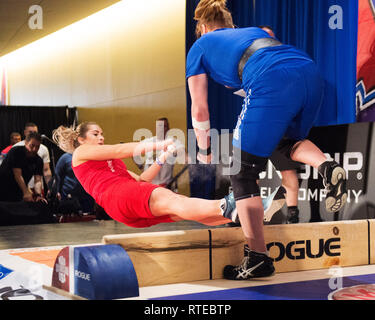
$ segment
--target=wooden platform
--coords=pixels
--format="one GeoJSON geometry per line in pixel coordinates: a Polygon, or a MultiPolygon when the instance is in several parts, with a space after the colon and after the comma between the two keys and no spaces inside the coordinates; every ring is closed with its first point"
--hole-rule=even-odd
{"type": "Polygon", "coordinates": [[[321,299],[326,300],[338,284],[348,287],[359,284],[375,283],[375,220],[359,220],[355,221],[328,222],[291,225],[274,225],[265,227],[267,242],[269,246],[271,257],[278,259],[283,251],[282,259],[275,262],[277,272],[274,277],[256,279],[251,281],[229,281],[221,278],[222,267],[227,263],[237,263],[241,261],[244,241],[241,229],[224,227],[208,229],[202,226],[190,224],[165,224],[156,228],[132,229],[111,221],[78,223],[55,225],[19,226],[7,230],[0,235],[7,242],[2,242],[2,246],[7,246],[7,250],[0,250],[0,264],[22,275],[22,284],[27,286],[30,282],[27,277],[35,277],[35,271],[43,275],[43,290],[46,300],[75,299],[79,298],[51,289],[51,283],[53,264],[58,252],[69,243],[73,245],[94,245],[102,242],[123,243],[132,259],[140,282],[140,296],[133,299],[173,299],[220,300],[225,299],[270,300],[321,299]],[[337,263],[341,267],[336,267],[333,263],[337,263]],[[31,247],[37,243],[39,247],[31,247]],[[177,227],[181,230],[171,230],[177,227]]]}
{"type": "MultiPolygon", "coordinates": [[[[120,244],[128,253],[134,265],[138,278],[141,287],[173,283],[215,279],[221,279],[224,266],[228,264],[239,264],[242,260],[245,241],[241,228],[219,228],[215,229],[188,230],[117,235],[105,235],[101,241],[105,244],[120,244]]],[[[265,236],[270,255],[275,261],[276,273],[329,268],[333,266],[359,266],[374,263],[375,259],[375,250],[373,242],[369,239],[375,239],[375,220],[357,220],[355,221],[348,221],[313,223],[290,225],[273,225],[265,226],[265,236]]]]}

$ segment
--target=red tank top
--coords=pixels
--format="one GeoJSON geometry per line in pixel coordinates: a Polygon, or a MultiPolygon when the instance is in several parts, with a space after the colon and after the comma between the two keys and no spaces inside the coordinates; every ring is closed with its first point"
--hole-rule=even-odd
{"type": "Polygon", "coordinates": [[[128,179],[134,181],[136,180],[128,173],[127,168],[123,161],[119,159],[113,159],[115,160],[99,161],[89,160],[75,167],[72,166],[75,175],[83,187],[96,201],[100,200],[101,194],[105,192],[107,188],[114,185],[119,180],[128,179]]]}

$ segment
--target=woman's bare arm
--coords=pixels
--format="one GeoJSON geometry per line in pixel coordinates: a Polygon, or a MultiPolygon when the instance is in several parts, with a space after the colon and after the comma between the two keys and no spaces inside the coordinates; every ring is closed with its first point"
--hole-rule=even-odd
{"type": "Polygon", "coordinates": [[[134,142],[121,144],[109,145],[96,145],[84,144],[80,146],[74,151],[73,156],[73,166],[77,166],[86,161],[91,160],[98,160],[123,159],[132,157],[136,155],[144,154],[146,151],[159,150],[166,148],[170,144],[174,142],[171,140],[165,140],[167,141],[155,142],[134,142]]]}

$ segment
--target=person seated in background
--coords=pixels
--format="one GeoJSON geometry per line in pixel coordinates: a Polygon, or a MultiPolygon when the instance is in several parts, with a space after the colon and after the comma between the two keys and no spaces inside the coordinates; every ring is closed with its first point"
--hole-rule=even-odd
{"type": "MultiPolygon", "coordinates": [[[[38,155],[42,158],[43,162],[43,175],[46,185],[48,185],[52,177],[52,175],[50,167],[50,159],[49,152],[48,148],[44,145],[42,144],[41,143],[38,151],[38,155]]],[[[28,136],[31,132],[38,132],[38,127],[35,123],[29,122],[25,124],[24,133],[24,137],[28,136]]],[[[14,145],[14,147],[17,146],[21,146],[25,145],[25,140],[22,140],[14,145]]],[[[32,178],[29,184],[29,187],[32,188],[34,187],[34,183],[32,178]]],[[[43,183],[42,186],[43,188],[43,183]]]]}
{"type": "Polygon", "coordinates": [[[23,201],[31,202],[40,201],[46,201],[42,194],[43,160],[39,157],[37,153],[39,149],[41,141],[41,135],[35,132],[32,132],[26,137],[24,146],[12,147],[4,160],[0,166],[0,201],[14,202],[23,201]],[[34,177],[34,190],[32,191],[27,185],[32,177],[34,177]]]}
{"type": "Polygon", "coordinates": [[[50,190],[55,189],[57,199],[60,201],[72,200],[76,200],[79,202],[80,210],[84,213],[90,213],[94,211],[94,206],[95,202],[93,198],[85,191],[80,183],[77,179],[73,171],[72,166],[72,153],[64,153],[59,159],[56,165],[54,179],[55,177],[55,181],[52,180],[56,188],[50,187],[50,190]]]}
{"type": "Polygon", "coordinates": [[[17,132],[12,132],[10,136],[10,145],[5,148],[1,151],[0,158],[0,164],[1,164],[3,160],[6,156],[9,151],[13,146],[15,144],[21,141],[21,134],[17,132]]]}

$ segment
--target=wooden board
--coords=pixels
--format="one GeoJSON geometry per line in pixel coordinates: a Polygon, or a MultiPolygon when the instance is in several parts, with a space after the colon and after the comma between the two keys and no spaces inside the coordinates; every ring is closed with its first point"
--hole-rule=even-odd
{"type": "Polygon", "coordinates": [[[204,229],[202,230],[195,230],[164,232],[157,232],[136,234],[103,236],[103,244],[120,244],[128,253],[132,261],[141,287],[146,286],[202,280],[209,279],[210,272],[209,255],[209,231],[204,229]]]}
{"type": "MultiPolygon", "coordinates": [[[[264,227],[266,243],[271,258],[275,259],[274,264],[277,272],[286,272],[328,268],[335,265],[340,266],[352,266],[368,264],[368,222],[365,220],[358,220],[354,221],[348,221],[313,223],[308,223],[293,225],[268,225],[264,227]]],[[[217,279],[222,277],[222,271],[225,265],[230,264],[236,265],[241,262],[243,255],[243,245],[246,243],[241,228],[232,228],[228,229],[212,229],[212,244],[213,278],[217,279]],[[226,242],[225,246],[220,245],[221,242],[226,242]]]]}
{"type": "MultiPolygon", "coordinates": [[[[276,225],[266,228],[265,235],[268,244],[276,242],[282,243],[285,248],[285,256],[279,261],[275,262],[276,268],[278,272],[306,270],[325,268],[329,268],[334,265],[343,266],[351,266],[364,265],[368,263],[368,224],[366,220],[358,220],[354,221],[343,221],[299,224],[297,228],[292,225],[284,225],[280,230],[276,225]]],[[[269,248],[271,257],[276,258],[280,257],[280,249],[274,245],[269,248]]]]}
{"type": "MultiPolygon", "coordinates": [[[[222,278],[223,267],[228,264],[237,265],[242,261],[245,239],[241,228],[223,228],[137,234],[115,235],[103,236],[103,243],[108,244],[112,243],[121,245],[128,253],[134,265],[140,286],[145,286],[222,278]]],[[[276,272],[286,272],[328,268],[335,266],[350,266],[365,265],[369,263],[369,220],[345,221],[297,224],[293,225],[268,225],[264,227],[266,242],[271,258],[275,259],[276,272]]],[[[373,231],[375,231],[375,222],[371,221],[373,231]]],[[[375,252],[375,246],[373,242],[371,251],[375,252]]],[[[371,262],[375,264],[375,253],[371,262]]]]}
{"type": "Polygon", "coordinates": [[[237,227],[233,228],[213,229],[211,230],[212,264],[212,279],[219,279],[223,278],[223,270],[226,265],[238,265],[242,260],[243,256],[244,246],[246,243],[241,227],[237,227]]]}
{"type": "Polygon", "coordinates": [[[370,256],[369,261],[370,259],[370,264],[375,264],[375,220],[369,220],[369,242],[370,250],[369,254],[370,256]]]}

